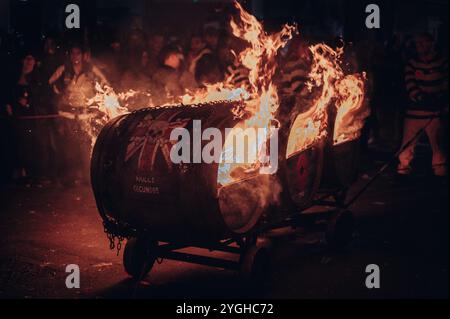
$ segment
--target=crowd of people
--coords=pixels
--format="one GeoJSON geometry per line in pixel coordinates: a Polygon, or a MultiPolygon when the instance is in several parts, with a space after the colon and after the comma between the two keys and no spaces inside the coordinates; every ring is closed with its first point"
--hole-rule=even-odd
{"type": "MultiPolygon", "coordinates": [[[[17,70],[3,77],[0,115],[1,143],[1,178],[3,182],[11,182],[42,185],[54,183],[66,185],[89,182],[88,173],[90,141],[83,133],[79,119],[92,112],[86,106],[86,99],[95,94],[95,83],[106,84],[118,92],[132,90],[151,93],[152,103],[165,104],[169,98],[181,96],[186,89],[191,90],[228,79],[239,86],[248,81],[248,70],[236,62],[235,54],[244,48],[243,43],[222,29],[205,26],[200,32],[192,33],[188,39],[181,39],[154,31],[147,34],[141,30],[131,30],[125,40],[113,40],[101,49],[91,49],[84,43],[71,43],[65,46],[55,37],[45,36],[41,50],[35,51],[22,49],[17,70]]],[[[448,62],[434,50],[431,36],[426,35],[415,37],[394,37],[392,41],[375,45],[369,41],[352,42],[332,39],[330,45],[346,45],[343,66],[350,72],[367,71],[369,86],[367,91],[373,113],[368,121],[366,137],[369,143],[380,138],[384,123],[393,123],[390,135],[399,145],[403,135],[404,142],[422,127],[427,118],[435,118],[427,131],[433,151],[433,168],[436,175],[446,174],[446,153],[441,144],[443,131],[439,115],[448,105],[448,62]],[[405,135],[401,129],[405,110],[408,117],[405,123],[405,135]]],[[[305,87],[311,62],[307,45],[315,41],[302,38],[291,41],[289,47],[280,53],[276,79],[280,95],[284,98],[307,94],[305,87]]],[[[410,173],[414,149],[412,144],[400,157],[399,173],[406,174],[410,173]]],[[[145,105],[147,96],[143,94],[136,98],[129,107],[133,109],[145,105]]],[[[1,49],[3,62],[19,56],[18,52],[11,53],[1,49]]]]}
{"type": "MultiPolygon", "coordinates": [[[[141,30],[132,30],[124,41],[114,40],[107,46],[95,52],[79,40],[62,47],[59,40],[53,37],[46,37],[41,50],[35,51],[22,48],[21,53],[15,52],[8,54],[18,57],[18,68],[13,68],[4,81],[2,93],[0,117],[1,121],[2,181],[12,180],[26,184],[61,183],[65,185],[88,182],[90,141],[84,133],[81,120],[94,115],[85,102],[95,95],[95,84],[108,85],[117,92],[132,91],[141,92],[127,107],[131,109],[148,106],[147,98],[151,92],[152,103],[157,104],[167,103],[171,98],[181,96],[186,89],[194,90],[207,83],[215,83],[223,80],[226,72],[239,72],[237,68],[233,68],[231,51],[224,50],[225,43],[218,29],[206,28],[200,33],[192,34],[186,45],[158,33],[147,35],[141,30]]],[[[6,54],[6,50],[2,50],[2,54],[6,54]]]]}

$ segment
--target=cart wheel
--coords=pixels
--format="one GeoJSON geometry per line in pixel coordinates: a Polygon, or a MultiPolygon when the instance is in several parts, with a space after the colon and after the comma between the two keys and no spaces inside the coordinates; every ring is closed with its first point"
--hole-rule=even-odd
{"type": "Polygon", "coordinates": [[[148,274],[152,267],[156,259],[156,250],[158,245],[156,241],[147,240],[139,238],[128,238],[124,251],[123,258],[123,263],[125,270],[132,278],[136,280],[140,280],[148,274]]]}
{"type": "Polygon", "coordinates": [[[326,232],[326,241],[329,246],[334,249],[344,249],[351,241],[353,236],[354,226],[354,221],[353,214],[349,211],[341,211],[336,214],[329,220],[326,232]]]}
{"type": "Polygon", "coordinates": [[[240,264],[241,264],[240,273],[244,280],[248,281],[252,284],[261,285],[266,279],[270,269],[270,244],[268,240],[264,240],[258,239],[256,243],[249,246],[247,250],[241,255],[240,264]]]}

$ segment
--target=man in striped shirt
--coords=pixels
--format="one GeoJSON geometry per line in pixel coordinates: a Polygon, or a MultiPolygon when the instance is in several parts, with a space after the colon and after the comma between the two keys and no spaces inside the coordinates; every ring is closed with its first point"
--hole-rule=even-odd
{"type": "Polygon", "coordinates": [[[233,63],[228,66],[227,67],[225,71],[225,75],[229,84],[236,88],[244,88],[247,90],[251,89],[250,88],[249,75],[249,69],[248,69],[243,65],[236,60],[233,63]]]}
{"type": "MultiPolygon", "coordinates": [[[[445,109],[448,109],[448,60],[438,55],[434,49],[433,39],[429,34],[424,34],[416,37],[416,45],[417,57],[409,60],[405,69],[405,82],[408,95],[408,104],[404,124],[403,144],[405,144],[413,138],[420,129],[425,128],[433,153],[432,164],[434,174],[438,176],[445,176],[447,173],[447,155],[443,146],[443,126],[440,116],[445,109]]],[[[406,175],[411,172],[411,168],[410,164],[414,157],[414,153],[417,142],[417,140],[410,145],[400,154],[399,159],[398,174],[406,175]]]]}
{"type": "Polygon", "coordinates": [[[279,92],[282,98],[287,98],[299,96],[304,96],[308,94],[305,83],[307,82],[311,66],[311,55],[308,47],[308,43],[303,39],[294,39],[287,59],[282,68],[278,81],[278,86],[279,92]]]}

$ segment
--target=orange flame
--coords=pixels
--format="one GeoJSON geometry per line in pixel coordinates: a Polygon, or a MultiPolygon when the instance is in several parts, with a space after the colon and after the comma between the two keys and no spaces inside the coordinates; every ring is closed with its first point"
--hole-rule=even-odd
{"type": "Polygon", "coordinates": [[[125,93],[116,94],[111,86],[104,85],[103,87],[97,82],[95,86],[96,91],[96,95],[92,98],[87,101],[87,105],[91,107],[97,107],[99,112],[103,113],[108,119],[108,120],[116,117],[120,115],[128,112],[128,108],[120,106],[120,100],[125,100],[135,95],[137,93],[131,90],[125,93]]]}
{"type": "Polygon", "coordinates": [[[349,75],[345,77],[337,83],[336,88],[338,98],[336,104],[337,112],[334,130],[333,140],[335,145],[339,144],[359,138],[365,120],[370,113],[369,108],[364,106],[364,81],[365,73],[361,75],[349,75]]]}
{"type": "MultiPolygon", "coordinates": [[[[268,130],[271,124],[275,119],[275,114],[279,106],[279,100],[276,86],[273,83],[273,79],[276,69],[276,65],[275,57],[279,49],[285,46],[292,37],[295,30],[295,26],[285,25],[280,32],[268,35],[264,30],[261,23],[253,16],[244,10],[240,4],[235,2],[235,6],[238,10],[239,14],[239,21],[232,18],[230,24],[233,34],[237,37],[247,42],[250,45],[240,53],[237,61],[249,70],[250,92],[247,92],[247,99],[245,99],[245,109],[253,115],[235,128],[237,129],[258,128],[264,128],[268,130]]],[[[245,177],[246,173],[255,173],[260,164],[257,162],[250,162],[245,165],[236,162],[242,162],[244,159],[238,159],[233,163],[226,163],[222,161],[219,167],[218,182],[222,185],[226,185],[241,178],[245,177]],[[241,172],[241,174],[236,174],[236,172],[241,172]]],[[[229,135],[230,138],[226,138],[224,146],[224,155],[228,152],[232,152],[234,148],[233,142],[233,130],[229,135]]],[[[257,140],[249,140],[247,145],[256,145],[257,152],[261,155],[266,140],[259,139],[257,140]]],[[[254,150],[249,149],[245,152],[247,155],[254,150]]],[[[229,83],[228,78],[224,83],[229,83]]],[[[245,87],[239,88],[245,91],[245,87]]]]}
{"type": "Polygon", "coordinates": [[[86,101],[89,110],[93,111],[90,115],[84,118],[80,118],[79,120],[82,127],[91,140],[91,146],[94,146],[98,132],[98,128],[102,127],[110,120],[118,116],[129,112],[128,108],[124,106],[121,106],[121,102],[125,102],[130,98],[134,96],[137,92],[131,90],[127,92],[116,94],[113,88],[107,85],[101,85],[97,82],[95,85],[96,95],[86,101]]]}
{"type": "Polygon", "coordinates": [[[327,120],[327,110],[333,97],[335,96],[335,89],[334,85],[335,81],[343,76],[343,72],[338,63],[343,51],[339,50],[335,51],[330,47],[324,44],[318,44],[310,47],[310,49],[313,59],[312,67],[309,76],[309,81],[307,85],[311,92],[315,88],[321,88],[320,93],[313,103],[313,106],[305,112],[297,116],[292,126],[290,135],[288,139],[287,154],[287,158],[306,149],[319,140],[326,137],[327,120]]]}
{"type": "Polygon", "coordinates": [[[292,125],[287,147],[287,158],[306,149],[318,141],[326,137],[327,133],[328,117],[327,111],[334,101],[337,111],[334,128],[334,145],[358,138],[365,119],[368,115],[369,111],[367,107],[364,103],[364,75],[357,74],[345,76],[343,71],[340,66],[343,49],[334,50],[330,47],[324,44],[319,44],[309,47],[313,58],[313,63],[311,71],[309,75],[310,80],[307,85],[311,92],[314,88],[321,87],[320,95],[314,100],[313,105],[310,109],[303,113],[299,114],[292,125]]]}

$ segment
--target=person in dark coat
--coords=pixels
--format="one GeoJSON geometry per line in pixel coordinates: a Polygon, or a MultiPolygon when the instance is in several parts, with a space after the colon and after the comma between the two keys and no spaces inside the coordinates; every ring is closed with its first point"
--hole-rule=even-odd
{"type": "Polygon", "coordinates": [[[30,53],[25,53],[21,62],[21,66],[17,76],[12,85],[6,107],[6,112],[13,120],[14,144],[13,153],[16,160],[15,167],[14,178],[19,180],[26,181],[28,185],[35,176],[37,172],[36,141],[35,123],[32,118],[36,113],[36,105],[39,100],[39,83],[36,70],[36,59],[34,54],[30,53]]]}

